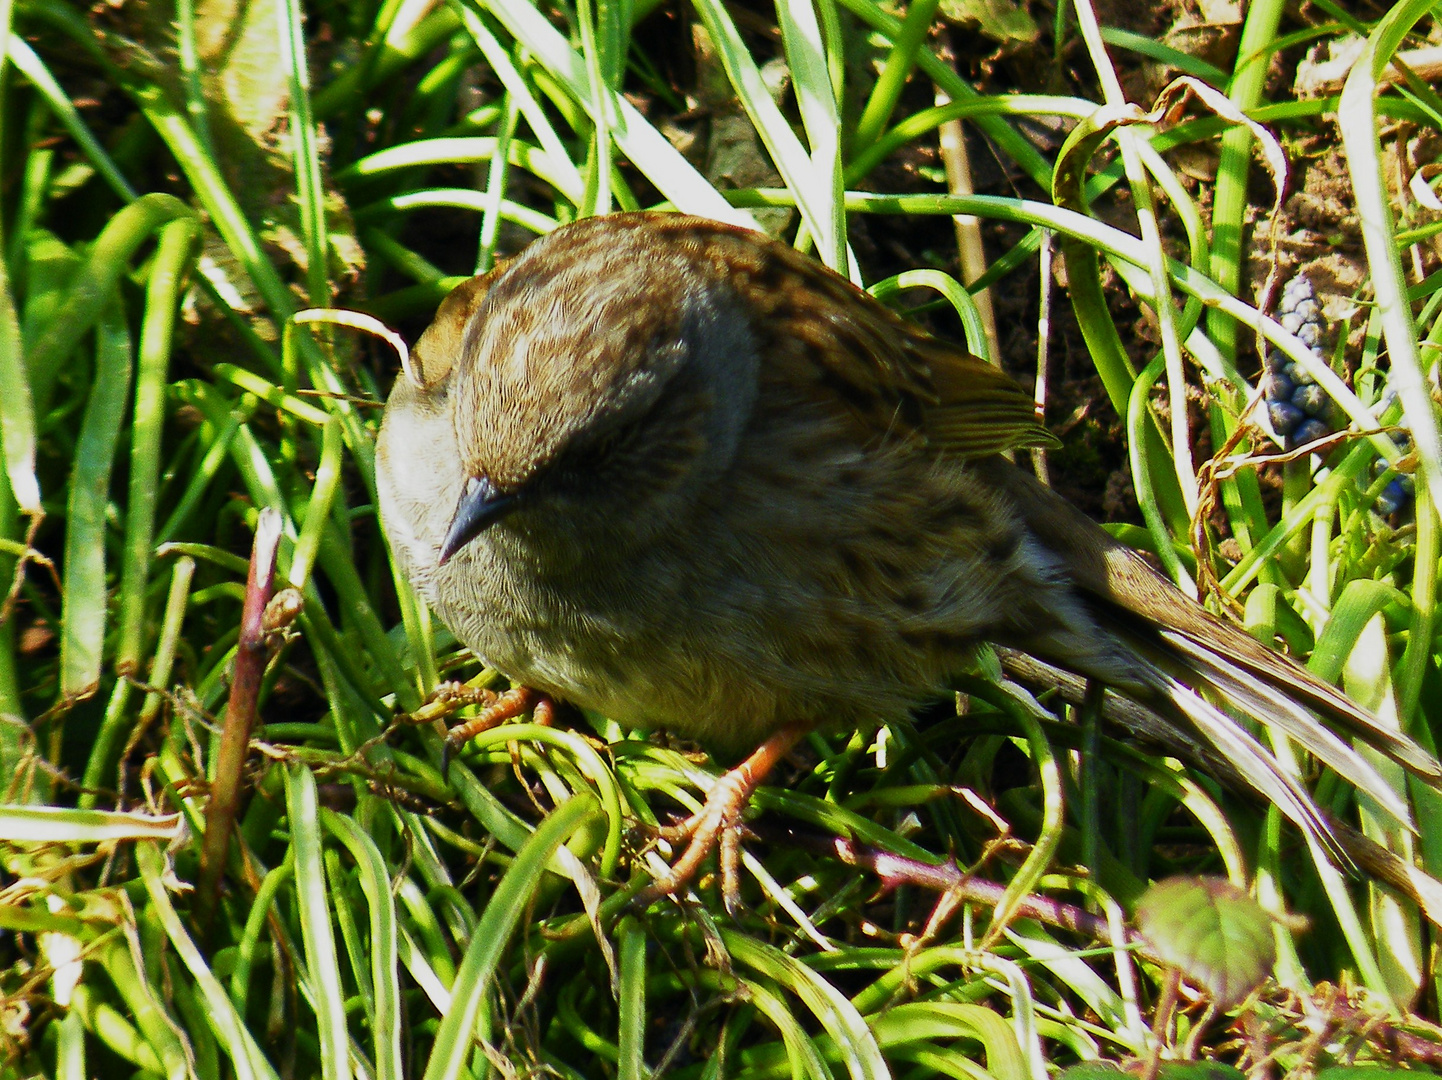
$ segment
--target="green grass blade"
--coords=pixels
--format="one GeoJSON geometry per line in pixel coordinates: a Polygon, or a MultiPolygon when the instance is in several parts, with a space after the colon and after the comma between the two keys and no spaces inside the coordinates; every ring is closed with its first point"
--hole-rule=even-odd
{"type": "Polygon", "coordinates": [[[472,1049],[472,1034],[493,974],[556,849],[599,810],[595,798],[580,794],[548,815],[520,850],[488,902],[451,987],[452,1001],[436,1032],[433,1049],[424,1073],[424,1080],[458,1080],[472,1049]]]}
{"type": "MultiPolygon", "coordinates": [[[[1235,293],[1240,289],[1243,258],[1243,228],[1254,136],[1245,126],[1231,127],[1222,137],[1213,209],[1213,246],[1210,275],[1225,288],[1235,293]]],[[[1276,37],[1285,4],[1274,0],[1249,4],[1238,49],[1240,63],[1232,78],[1228,97],[1243,111],[1257,106],[1261,100],[1270,66],[1270,55],[1257,55],[1257,50],[1276,37]]],[[[1208,327],[1210,336],[1224,356],[1231,360],[1236,359],[1238,323],[1216,310],[1209,312],[1208,327]]]]}
{"type": "Polygon", "coordinates": [[[101,314],[97,334],[94,380],[80,428],[67,502],[62,619],[60,699],[71,700],[92,694],[99,688],[107,610],[106,535],[111,473],[129,393],[132,361],[130,334],[123,307],[117,295],[101,314]]]}
{"type": "Polygon", "coordinates": [[[307,967],[312,981],[323,1080],[348,1080],[352,1075],[348,1053],[345,1000],[332,928],[323,866],[319,806],[314,776],[306,766],[295,764],[286,767],[286,805],[295,860],[295,885],[307,967]]]}
{"type": "Polygon", "coordinates": [[[1346,153],[1376,300],[1389,355],[1392,385],[1398,390],[1420,459],[1420,476],[1429,488],[1434,513],[1442,512],[1442,438],[1418,346],[1389,201],[1373,104],[1377,80],[1407,33],[1432,7],[1423,0],[1404,0],[1392,8],[1372,33],[1346,82],[1339,105],[1338,120],[1346,153]]]}
{"type": "Polygon", "coordinates": [[[144,842],[136,846],[136,861],[153,912],[189,974],[200,990],[210,1010],[210,1018],[239,1080],[279,1080],[227,995],[184,926],[170,899],[164,880],[166,867],[162,850],[153,842],[144,842]]]}
{"type": "Polygon", "coordinates": [[[281,62],[289,82],[289,142],[302,235],[306,251],[306,278],[310,304],[325,307],[330,301],[329,269],[330,249],[317,131],[311,110],[310,86],[301,0],[285,0],[274,5],[279,23],[277,36],[281,62]]]}
{"type": "Polygon", "coordinates": [[[840,112],[821,30],[811,0],[784,0],[777,4],[777,15],[793,80],[793,86],[810,146],[812,171],[820,183],[815,186],[819,212],[825,215],[826,231],[816,236],[829,238],[830,248],[822,248],[822,262],[859,278],[850,265],[846,242],[840,112]]]}
{"type": "MultiPolygon", "coordinates": [[[[621,94],[611,94],[611,105],[614,111],[612,137],[630,160],[643,168],[646,176],[667,199],[683,211],[756,228],[756,224],[749,214],[732,207],[621,94]]],[[[595,98],[583,60],[537,9],[521,0],[497,0],[488,6],[505,27],[561,83],[574,100],[586,106],[595,98]]]]}
{"type": "Polygon", "coordinates": [[[618,1080],[648,1080],[650,1073],[644,1062],[643,1051],[647,1025],[646,1000],[646,935],[633,918],[626,918],[619,924],[618,933],[620,940],[619,958],[620,982],[618,1057],[618,1080]]]}
{"type": "Polygon", "coordinates": [[[831,263],[843,248],[836,234],[833,216],[826,207],[825,194],[832,187],[816,175],[809,157],[771,96],[758,68],[730,15],[719,0],[695,0],[695,5],[704,22],[731,83],[775,165],[796,197],[799,210],[816,241],[822,257],[834,270],[846,274],[849,269],[845,262],[831,263]]]}
{"type": "Polygon", "coordinates": [[[163,226],[148,282],[135,382],[135,405],[132,422],[129,486],[119,607],[119,634],[116,653],[117,669],[124,671],[136,669],[143,653],[147,617],[146,604],[160,473],[167,376],[181,280],[194,255],[200,232],[196,220],[188,213],[163,226]]]}
{"type": "Polygon", "coordinates": [[[369,934],[371,989],[375,1004],[373,1027],[377,1080],[401,1080],[405,1074],[402,1041],[403,1014],[398,976],[398,941],[395,904],[391,893],[389,871],[373,840],[351,818],[328,811],[322,811],[321,820],[326,829],[339,839],[353,857],[370,911],[369,934]]]}
{"type": "Polygon", "coordinates": [[[98,139],[91,133],[66,91],[62,89],[41,59],[22,38],[11,36],[7,39],[6,47],[9,60],[34,86],[57,116],[99,174],[122,201],[129,202],[139,197],[98,139]]]}
{"type": "Polygon", "coordinates": [[[0,805],[0,839],[10,842],[62,843],[107,843],[126,840],[155,839],[172,840],[177,834],[179,821],[173,814],[159,817],[138,813],[96,810],[84,810],[50,806],[0,805]]]}
{"type": "Polygon", "coordinates": [[[35,381],[36,408],[47,408],[53,381],[69,355],[95,323],[134,254],[151,235],[171,221],[186,221],[198,234],[198,223],[193,211],[171,195],[149,193],[117,213],[93,244],[58,309],[33,342],[27,342],[26,363],[35,381]]]}
{"type": "Polygon", "coordinates": [[[842,1063],[853,1080],[877,1080],[891,1076],[873,1034],[849,1000],[815,971],[775,947],[733,931],[721,930],[722,941],[735,960],[787,988],[805,1004],[840,1050],[842,1063]]]}

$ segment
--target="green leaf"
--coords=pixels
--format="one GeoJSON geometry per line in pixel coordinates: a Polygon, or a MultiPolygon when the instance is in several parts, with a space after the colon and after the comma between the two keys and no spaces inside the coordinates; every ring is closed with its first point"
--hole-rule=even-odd
{"type": "Polygon", "coordinates": [[[1138,901],[1135,921],[1139,930],[1162,961],[1177,968],[1190,981],[1204,988],[1221,1009],[1229,1009],[1244,1000],[1270,973],[1276,961],[1271,917],[1249,894],[1222,877],[1174,877],[1154,884],[1138,901]]]}
{"type": "Polygon", "coordinates": [[[941,11],[947,19],[976,27],[984,36],[1003,43],[1034,43],[1039,35],[1039,27],[1024,7],[1005,0],[942,0],[941,11]]]}

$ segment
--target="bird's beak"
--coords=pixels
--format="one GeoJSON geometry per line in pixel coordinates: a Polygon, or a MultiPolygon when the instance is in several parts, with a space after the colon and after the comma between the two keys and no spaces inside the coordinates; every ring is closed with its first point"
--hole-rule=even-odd
{"type": "Polygon", "coordinates": [[[455,511],[440,551],[438,564],[443,565],[462,547],[514,507],[518,498],[517,494],[500,492],[486,477],[468,479],[455,511]]]}

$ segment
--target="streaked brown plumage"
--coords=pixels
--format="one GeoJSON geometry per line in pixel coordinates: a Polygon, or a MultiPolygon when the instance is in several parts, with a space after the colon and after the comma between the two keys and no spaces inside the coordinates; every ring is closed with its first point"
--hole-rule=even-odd
{"type": "MultiPolygon", "coordinates": [[[[1329,833],[1307,794],[1246,731],[1194,691],[1207,692],[1283,729],[1404,821],[1406,807],[1308,708],[1435,782],[1438,765],[1411,742],[1383,728],[1339,693],[1192,602],[1068,503],[999,456],[1003,451],[1048,442],[1027,395],[999,370],[911,326],[842,279],[786,247],[747,231],[681,215],[627,214],[579,222],[538,241],[507,267],[466,283],[449,296],[414,351],[414,378],[396,381],[378,445],[378,486],[393,551],[413,584],[463,642],[514,680],[637,726],[658,726],[714,744],[751,748],[779,731],[867,726],[901,715],[965,663],[978,641],[997,641],[1100,681],[1158,711],[1188,739],[1200,739],[1302,827],[1325,840],[1329,833]]],[[[703,827],[735,819],[737,793],[703,827]]]]}

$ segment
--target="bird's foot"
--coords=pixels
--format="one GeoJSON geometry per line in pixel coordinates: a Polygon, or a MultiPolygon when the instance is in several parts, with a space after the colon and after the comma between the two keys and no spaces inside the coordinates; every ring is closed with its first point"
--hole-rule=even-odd
{"type": "Polygon", "coordinates": [[[499,725],[522,715],[528,711],[535,713],[535,722],[549,727],[554,714],[554,707],[549,697],[530,687],[517,686],[497,696],[493,694],[489,701],[481,700],[475,703],[486,705],[478,715],[450,729],[445,737],[448,744],[454,751],[474,737],[499,725]]]}
{"type": "Polygon", "coordinates": [[[467,742],[478,735],[530,711],[535,722],[543,726],[551,726],[555,716],[555,705],[548,696],[530,687],[517,686],[498,695],[488,691],[475,691],[463,687],[446,691],[453,701],[463,697],[459,704],[480,704],[485,706],[478,715],[448,730],[444,737],[442,769],[443,775],[447,772],[450,759],[467,742]]]}
{"type": "Polygon", "coordinates": [[[460,709],[470,705],[491,705],[500,695],[491,690],[470,686],[457,681],[448,681],[439,684],[420,708],[399,718],[403,723],[411,725],[431,725],[444,737],[448,729],[446,721],[460,709]]]}
{"type": "Polygon", "coordinates": [[[741,842],[746,829],[741,816],[754,788],[739,781],[735,770],[719,778],[701,810],[680,824],[657,829],[658,837],[674,845],[686,842],[686,847],[664,875],[659,876],[636,897],[636,905],[642,909],[664,896],[674,896],[691,882],[703,862],[713,850],[719,850],[723,898],[728,912],[734,912],[739,906],[739,873],[741,842]]]}
{"type": "Polygon", "coordinates": [[[659,837],[674,845],[686,841],[686,848],[665,874],[657,878],[636,897],[635,904],[643,909],[664,896],[674,896],[689,884],[712,851],[719,849],[723,899],[728,912],[734,914],[740,907],[740,867],[741,841],[746,830],[741,816],[751,796],[764,778],[810,729],[803,726],[787,726],[774,733],[743,762],[717,779],[700,811],[680,824],[657,830],[659,837]]]}

